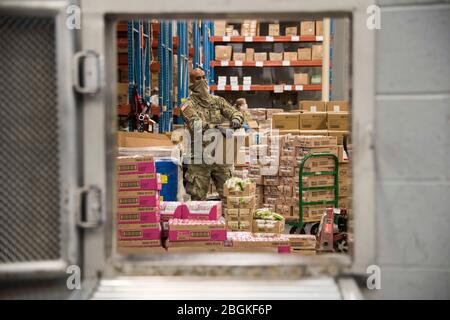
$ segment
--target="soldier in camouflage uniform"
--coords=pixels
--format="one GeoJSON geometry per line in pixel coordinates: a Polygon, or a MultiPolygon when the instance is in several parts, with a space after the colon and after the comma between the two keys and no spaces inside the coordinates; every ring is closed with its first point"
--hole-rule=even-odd
{"type": "MultiPolygon", "coordinates": [[[[193,141],[195,126],[196,122],[201,121],[201,127],[202,133],[209,129],[221,124],[223,118],[231,121],[231,125],[233,129],[237,129],[241,127],[243,123],[243,116],[223,98],[209,94],[209,87],[203,70],[199,69],[194,69],[190,75],[190,80],[192,84],[190,87],[191,93],[181,108],[183,117],[189,129],[193,141]]],[[[226,164],[203,164],[188,164],[185,176],[187,193],[190,194],[192,200],[206,200],[211,178],[221,199],[223,198],[223,186],[225,182],[231,175],[231,166],[226,164]]],[[[207,146],[204,142],[203,147],[207,146]]]]}

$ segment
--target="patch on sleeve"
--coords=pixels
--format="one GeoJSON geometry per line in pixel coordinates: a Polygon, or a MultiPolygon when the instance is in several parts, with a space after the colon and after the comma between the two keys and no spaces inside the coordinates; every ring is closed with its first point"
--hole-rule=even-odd
{"type": "Polygon", "coordinates": [[[187,101],[183,103],[181,107],[181,111],[184,111],[188,106],[189,108],[189,101],[188,103],[187,101]]]}

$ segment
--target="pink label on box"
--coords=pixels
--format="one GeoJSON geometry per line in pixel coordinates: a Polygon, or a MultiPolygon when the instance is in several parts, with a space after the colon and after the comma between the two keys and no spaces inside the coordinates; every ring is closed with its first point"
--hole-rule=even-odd
{"type": "Polygon", "coordinates": [[[136,166],[135,170],[131,170],[119,171],[119,175],[141,174],[150,173],[156,173],[156,169],[155,162],[141,162],[137,163],[133,162],[133,163],[126,164],[122,164],[121,166],[125,166],[129,165],[132,166],[136,166]]]}
{"type": "Polygon", "coordinates": [[[153,223],[157,223],[161,221],[160,214],[159,212],[134,212],[136,213],[128,212],[120,212],[119,210],[118,215],[118,223],[121,224],[138,224],[153,223]]]}
{"type": "Polygon", "coordinates": [[[227,233],[226,230],[212,230],[204,231],[198,230],[200,231],[194,230],[169,230],[168,236],[170,241],[209,241],[207,240],[216,241],[225,241],[227,237],[227,233]]]}
{"type": "Polygon", "coordinates": [[[154,178],[150,178],[146,179],[139,179],[137,187],[123,188],[119,188],[119,191],[130,191],[149,190],[156,190],[160,191],[162,189],[162,185],[160,179],[154,178]]]}
{"type": "Polygon", "coordinates": [[[161,237],[161,230],[160,228],[154,229],[153,228],[147,229],[143,228],[145,229],[119,229],[118,232],[118,240],[153,240],[160,239],[161,237]]]}
{"type": "Polygon", "coordinates": [[[123,204],[118,203],[118,208],[136,208],[141,207],[158,206],[160,205],[159,192],[155,192],[157,193],[155,195],[147,196],[137,196],[137,203],[123,204]]]}
{"type": "Polygon", "coordinates": [[[278,249],[278,253],[290,253],[291,251],[291,247],[289,246],[279,246],[278,249]]]}

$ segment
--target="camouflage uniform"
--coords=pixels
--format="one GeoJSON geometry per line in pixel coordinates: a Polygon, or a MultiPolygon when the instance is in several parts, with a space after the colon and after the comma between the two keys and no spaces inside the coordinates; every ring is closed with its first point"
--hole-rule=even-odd
{"type": "Polygon", "coordinates": [[[244,124],[248,124],[250,120],[251,121],[253,120],[250,113],[246,110],[241,111],[242,115],[243,113],[244,120],[244,124]]]}
{"type": "MultiPolygon", "coordinates": [[[[211,128],[222,123],[223,118],[230,120],[234,119],[238,119],[242,125],[243,121],[243,117],[241,113],[231,106],[224,98],[216,96],[209,95],[207,99],[200,98],[198,94],[192,93],[182,107],[182,115],[192,136],[194,129],[194,124],[197,120],[202,122],[202,133],[211,128]]],[[[223,186],[225,182],[231,175],[231,166],[219,164],[187,164],[187,171],[185,176],[187,193],[191,195],[191,200],[205,200],[210,184],[211,177],[220,198],[223,198],[223,186]]],[[[209,143],[204,143],[203,146],[204,147],[209,143]]]]}

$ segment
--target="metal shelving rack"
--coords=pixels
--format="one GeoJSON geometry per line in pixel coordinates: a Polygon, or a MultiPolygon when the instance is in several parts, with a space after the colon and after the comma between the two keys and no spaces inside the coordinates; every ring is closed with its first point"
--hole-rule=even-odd
{"type": "MultiPolygon", "coordinates": [[[[128,23],[127,27],[128,47],[128,76],[129,86],[128,90],[129,94],[129,102],[130,106],[134,104],[132,102],[133,96],[133,88],[135,84],[138,93],[145,101],[149,101],[150,97],[150,50],[151,52],[150,43],[150,22],[136,21],[133,20],[128,23]]],[[[133,128],[132,122],[135,119],[130,119],[129,127],[131,132],[133,128]]]]}
{"type": "MultiPolygon", "coordinates": [[[[178,79],[177,80],[177,106],[180,107],[183,101],[182,100],[188,96],[188,72],[189,52],[188,39],[189,41],[188,32],[188,23],[185,21],[178,21],[177,24],[177,33],[179,41],[178,43],[177,58],[178,79]]],[[[183,118],[178,116],[177,121],[178,125],[183,123],[183,118]]]]}
{"type": "Polygon", "coordinates": [[[211,86],[211,91],[270,91],[274,92],[309,91],[322,91],[322,101],[328,101],[330,93],[331,83],[330,56],[330,32],[331,26],[329,17],[323,20],[324,23],[323,36],[265,36],[211,36],[210,39],[213,48],[215,43],[277,43],[284,42],[288,43],[297,42],[318,42],[322,43],[324,50],[324,58],[320,61],[266,61],[262,62],[226,61],[216,61],[213,59],[210,63],[212,71],[216,67],[322,67],[322,84],[320,85],[262,85],[254,84],[250,86],[241,85],[233,87],[229,85],[220,87],[215,85],[211,86]]]}
{"type": "Polygon", "coordinates": [[[172,130],[173,124],[173,51],[173,21],[162,21],[160,24],[160,31],[158,39],[158,59],[160,62],[160,70],[158,78],[159,96],[159,103],[161,110],[159,121],[159,131],[162,133],[172,130]]]}

